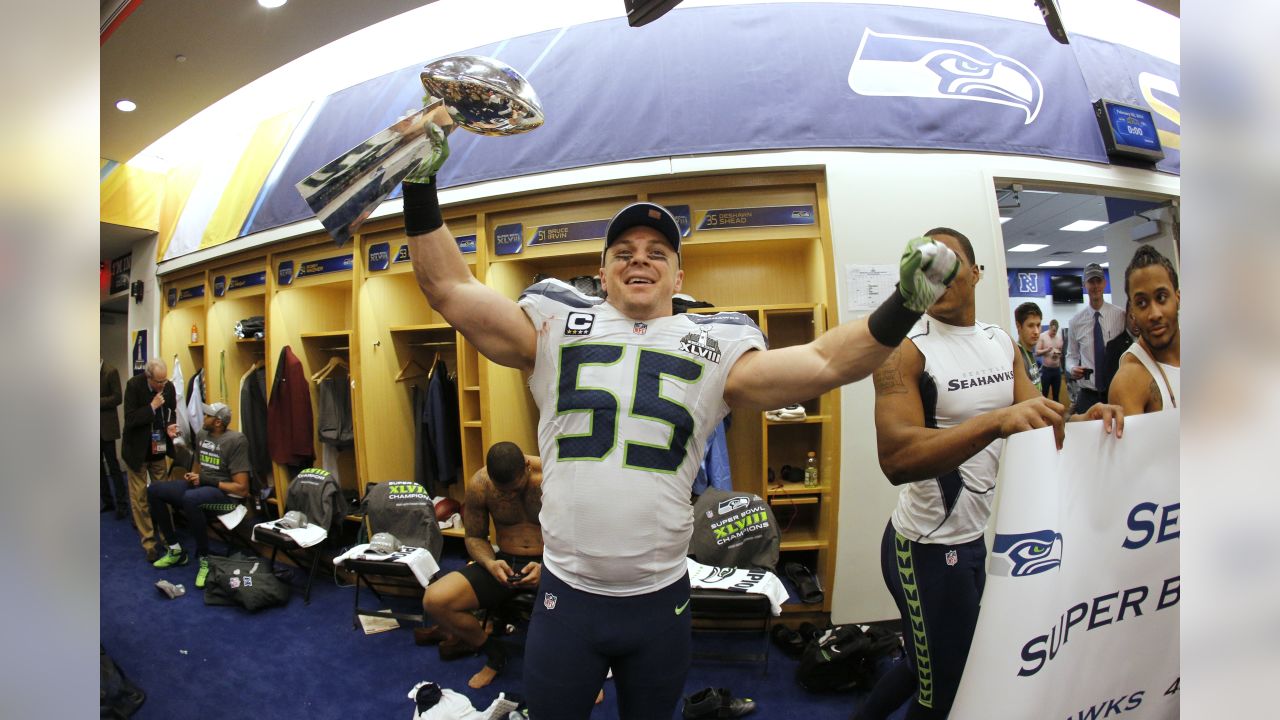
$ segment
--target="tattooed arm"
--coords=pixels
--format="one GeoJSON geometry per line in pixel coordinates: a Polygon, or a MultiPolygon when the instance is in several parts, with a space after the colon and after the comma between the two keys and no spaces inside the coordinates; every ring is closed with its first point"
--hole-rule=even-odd
{"type": "MultiPolygon", "coordinates": [[[[945,429],[927,428],[919,384],[923,368],[923,356],[910,340],[905,340],[873,374],[876,397],[875,414],[878,453],[881,468],[892,484],[898,485],[936,477],[957,467],[995,440],[1023,430],[1063,423],[1061,406],[1038,395],[1023,402],[974,417],[956,426],[945,429]]],[[[1015,371],[1020,374],[1019,356],[1015,353],[1015,371]]]]}

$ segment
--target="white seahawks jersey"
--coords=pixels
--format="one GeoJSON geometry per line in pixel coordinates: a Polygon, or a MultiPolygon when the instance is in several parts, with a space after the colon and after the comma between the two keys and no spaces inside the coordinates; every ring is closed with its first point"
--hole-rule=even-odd
{"type": "MultiPolygon", "coordinates": [[[[1014,404],[1014,351],[1011,337],[997,326],[980,323],[967,327],[950,326],[925,314],[907,336],[922,354],[924,363],[919,385],[927,428],[951,428],[975,416],[1014,404]]],[[[970,541],[982,535],[989,518],[1003,439],[998,439],[953,470],[934,478],[904,485],[891,520],[896,530],[909,539],[924,543],[955,544],[970,541]]]]}
{"type": "Polygon", "coordinates": [[[625,596],[654,592],[678,580],[686,572],[685,559],[692,530],[691,486],[703,457],[707,439],[729,410],[723,396],[729,370],[745,351],[767,347],[761,331],[743,314],[677,315],[637,323],[601,299],[584,295],[554,278],[529,287],[518,300],[538,331],[537,359],[528,385],[540,411],[538,442],[544,471],[542,522],[545,567],[574,588],[598,594],[625,596]]]}

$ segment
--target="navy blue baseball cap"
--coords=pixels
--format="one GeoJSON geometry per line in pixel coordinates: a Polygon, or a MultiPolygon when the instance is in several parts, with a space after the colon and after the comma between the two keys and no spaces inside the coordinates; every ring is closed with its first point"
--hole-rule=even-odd
{"type": "Polygon", "coordinates": [[[635,226],[646,226],[656,229],[664,236],[678,255],[680,251],[681,230],[673,214],[663,206],[649,202],[637,202],[625,207],[614,216],[608,225],[602,259],[609,246],[625,231],[635,226]]]}

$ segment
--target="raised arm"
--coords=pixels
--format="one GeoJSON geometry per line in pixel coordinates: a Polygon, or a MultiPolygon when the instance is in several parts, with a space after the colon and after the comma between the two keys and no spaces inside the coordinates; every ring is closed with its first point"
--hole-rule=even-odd
{"type": "Polygon", "coordinates": [[[741,357],[731,371],[726,384],[725,399],[732,407],[739,408],[770,409],[801,402],[814,398],[833,388],[860,380],[873,372],[895,350],[875,340],[868,329],[866,317],[841,324],[808,344],[761,351],[749,351],[741,357]]]}
{"type": "Polygon", "coordinates": [[[945,291],[959,269],[958,259],[949,247],[922,236],[909,241],[900,259],[900,279],[897,290],[870,315],[841,324],[804,345],[744,353],[732,368],[726,382],[725,401],[736,408],[768,409],[806,401],[832,389],[864,378],[873,372],[899,344],[916,321],[945,291]]]}
{"type": "MultiPolygon", "coordinates": [[[[936,477],[956,468],[995,440],[1023,430],[1053,425],[1062,426],[1061,406],[1038,395],[1012,406],[979,415],[951,428],[926,428],[923,404],[919,389],[920,376],[923,371],[923,357],[911,341],[906,339],[874,373],[877,448],[881,468],[892,484],[898,485],[936,477]]],[[[1018,379],[1033,389],[1015,353],[1015,397],[1026,392],[1019,389],[1018,379]]]]}
{"type": "Polygon", "coordinates": [[[416,278],[429,304],[485,356],[496,363],[523,370],[531,370],[536,352],[536,332],[531,322],[514,300],[505,297],[473,277],[450,231],[444,224],[438,200],[434,174],[448,156],[447,142],[439,128],[433,125],[432,132],[440,144],[436,154],[422,161],[420,167],[403,182],[405,230],[409,240],[412,264],[416,278]]]}

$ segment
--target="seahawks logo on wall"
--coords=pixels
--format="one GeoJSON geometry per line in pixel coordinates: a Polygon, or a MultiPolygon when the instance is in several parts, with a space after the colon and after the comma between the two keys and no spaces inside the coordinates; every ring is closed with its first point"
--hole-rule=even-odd
{"type": "Polygon", "coordinates": [[[1028,66],[1014,58],[997,53],[982,45],[964,40],[879,33],[868,28],[864,32],[848,75],[848,84],[855,93],[866,96],[890,96],[971,101],[1012,107],[1024,113],[1024,124],[1029,125],[1036,119],[1043,103],[1043,86],[1039,78],[1028,66]]]}
{"type": "Polygon", "coordinates": [[[997,534],[993,543],[993,550],[989,570],[990,575],[1021,577],[1040,573],[1059,568],[1061,564],[1063,547],[1063,537],[1058,533],[1048,529],[1036,532],[1013,534],[997,534]]]}

